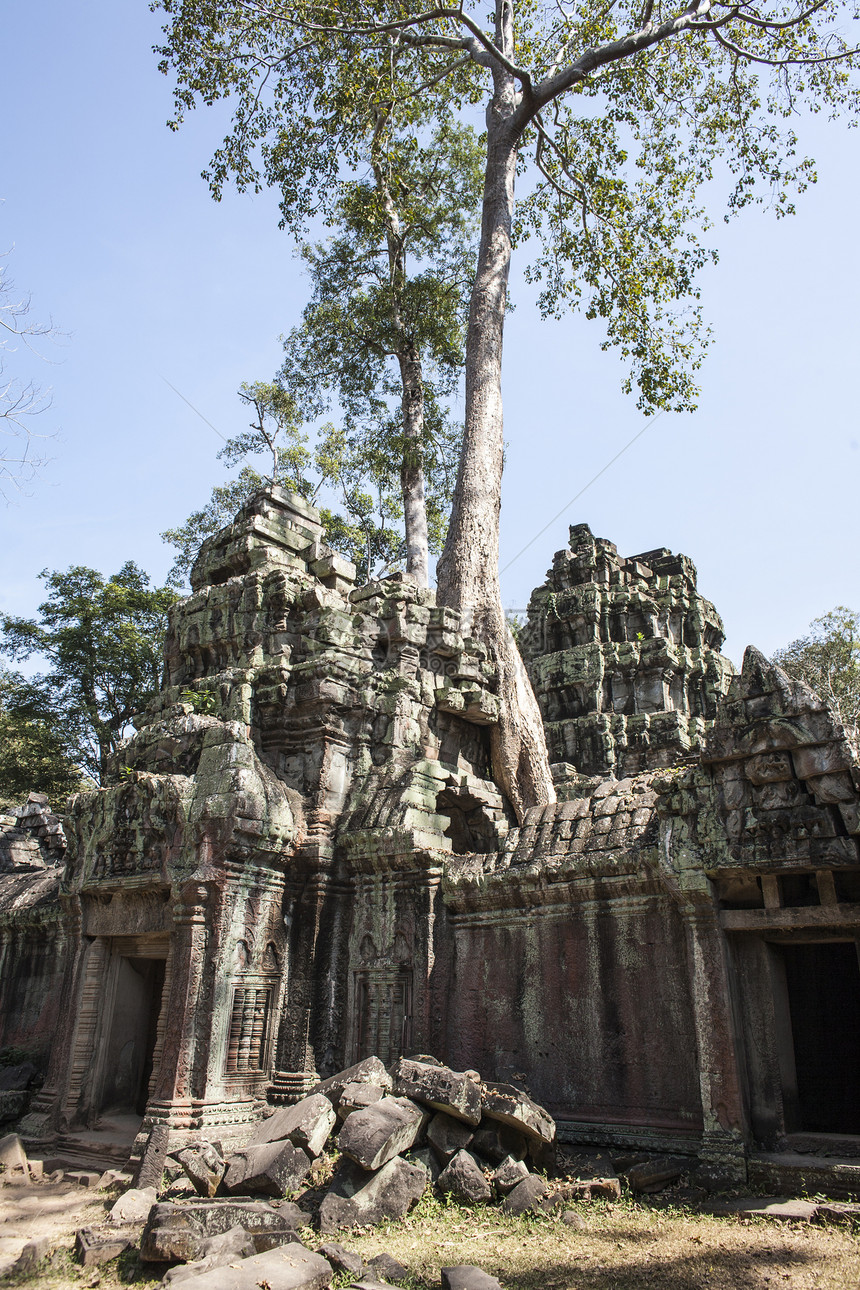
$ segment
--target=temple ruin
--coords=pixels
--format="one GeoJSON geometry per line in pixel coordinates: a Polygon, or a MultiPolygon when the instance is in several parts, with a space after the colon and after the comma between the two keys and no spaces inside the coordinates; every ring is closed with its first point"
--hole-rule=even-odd
{"type": "Polygon", "coordinates": [[[294,1102],[323,1077],[373,1053],[386,1062],[421,1051],[525,1088],[556,1117],[562,1139],[695,1155],[729,1179],[776,1167],[788,1151],[827,1161],[860,1157],[860,765],[827,705],[750,647],[739,675],[720,651],[723,627],[688,558],[658,549],[627,558],[579,524],[532,598],[519,641],[543,714],[559,800],[517,822],[492,775],[489,734],[500,706],[491,662],[456,614],[402,576],[355,587],[355,569],[326,548],[317,512],[277,487],[255,497],[199,552],[189,597],[171,611],[163,689],[116,760],[106,787],[74,797],[61,823],[37,800],[0,822],[0,1048],[24,1048],[46,1077],[37,1091],[0,1093],[0,1113],[29,1143],[60,1142],[117,1108],[141,1119],[139,1138],[163,1124],[176,1142],[196,1132],[237,1140],[267,1105],[294,1102]]]}

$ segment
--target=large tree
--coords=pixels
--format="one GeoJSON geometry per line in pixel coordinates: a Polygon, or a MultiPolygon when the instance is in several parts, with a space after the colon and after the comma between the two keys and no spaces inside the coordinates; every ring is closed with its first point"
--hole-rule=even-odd
{"type": "Polygon", "coordinates": [[[0,621],[0,652],[17,661],[35,657],[48,663],[48,671],[29,679],[30,691],[43,697],[32,710],[35,719],[53,719],[62,724],[61,738],[77,768],[97,782],[103,781],[111,755],[119,751],[133,719],[160,688],[163,648],[168,609],[178,597],[170,588],[150,588],[148,576],[130,561],[108,579],[93,569],[77,565],[67,570],[41,573],[49,593],[36,619],[5,616],[0,621]]]}
{"type": "Polygon", "coordinates": [[[856,750],[860,753],[860,614],[843,606],[838,606],[810,623],[807,634],[775,652],[773,660],[792,677],[804,681],[826,701],[839,719],[856,750]]]}
{"type": "Polygon", "coordinates": [[[797,159],[790,118],[803,98],[830,111],[857,107],[857,90],[849,78],[858,56],[850,38],[851,0],[585,0],[577,5],[497,0],[490,16],[477,4],[426,8],[391,0],[155,0],[167,16],[162,68],[176,75],[177,119],[195,104],[233,95],[236,105],[232,126],[207,173],[216,195],[230,175],[244,188],[277,179],[284,222],[293,229],[326,206],[344,171],[358,164],[377,113],[395,104],[420,127],[461,105],[482,104],[485,128],[484,191],[481,236],[468,323],[464,439],[447,541],[438,569],[438,599],[472,617],[472,629],[487,641],[498,667],[504,710],[493,736],[495,770],[517,811],[554,796],[540,717],[502,611],[498,572],[498,527],[503,457],[501,378],[504,317],[513,238],[540,237],[530,272],[542,282],[541,305],[549,313],[576,304],[605,323],[605,343],[617,346],[629,363],[628,384],[638,386],[642,410],[690,408],[695,398],[694,376],[706,340],[697,306],[696,270],[709,258],[697,235],[707,222],[696,195],[722,158],[734,178],[728,208],[735,211],[760,196],[784,212],[812,176],[811,163],[797,159]],[[525,201],[515,210],[514,178],[531,166],[525,201]]]}

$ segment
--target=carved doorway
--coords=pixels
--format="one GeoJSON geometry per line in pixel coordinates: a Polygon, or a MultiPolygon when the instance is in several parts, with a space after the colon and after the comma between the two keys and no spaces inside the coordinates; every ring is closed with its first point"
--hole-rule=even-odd
{"type": "Polygon", "coordinates": [[[411,1042],[412,1020],[412,971],[407,967],[391,967],[361,968],[355,974],[355,999],[356,1037],[354,1057],[356,1061],[375,1054],[387,1066],[406,1053],[411,1042]]]}

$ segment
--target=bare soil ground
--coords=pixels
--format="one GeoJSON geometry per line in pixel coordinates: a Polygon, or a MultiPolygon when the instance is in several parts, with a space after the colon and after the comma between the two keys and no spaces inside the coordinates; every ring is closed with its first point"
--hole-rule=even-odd
{"type": "MultiPolygon", "coordinates": [[[[340,1234],[340,1242],[368,1259],[384,1250],[409,1269],[408,1290],[438,1290],[441,1266],[472,1263],[497,1276],[504,1286],[524,1290],[705,1290],[845,1290],[860,1285],[860,1233],[850,1229],[706,1216],[692,1209],[659,1207],[625,1199],[619,1202],[595,1201],[572,1206],[582,1226],[568,1227],[559,1216],[510,1219],[491,1209],[468,1210],[427,1197],[407,1219],[381,1227],[340,1234]]],[[[95,1270],[76,1266],[71,1254],[76,1227],[102,1222],[115,1195],[41,1184],[28,1188],[0,1187],[0,1244],[47,1235],[55,1248],[33,1272],[0,1277],[0,1287],[40,1286],[48,1290],[75,1290],[95,1286],[110,1290],[133,1283],[142,1288],[156,1285],[165,1269],[142,1265],[131,1252],[95,1270]]],[[[314,1249],[322,1238],[307,1231],[306,1242],[314,1249]]]]}

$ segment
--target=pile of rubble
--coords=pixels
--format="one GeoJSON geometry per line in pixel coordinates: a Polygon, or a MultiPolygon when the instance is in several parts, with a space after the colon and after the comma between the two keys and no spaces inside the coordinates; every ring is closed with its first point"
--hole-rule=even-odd
{"type": "Polygon", "coordinates": [[[61,819],[50,810],[47,795],[31,792],[25,804],[0,810],[0,872],[14,872],[25,869],[58,867],[65,858],[66,840],[61,819]]]}

